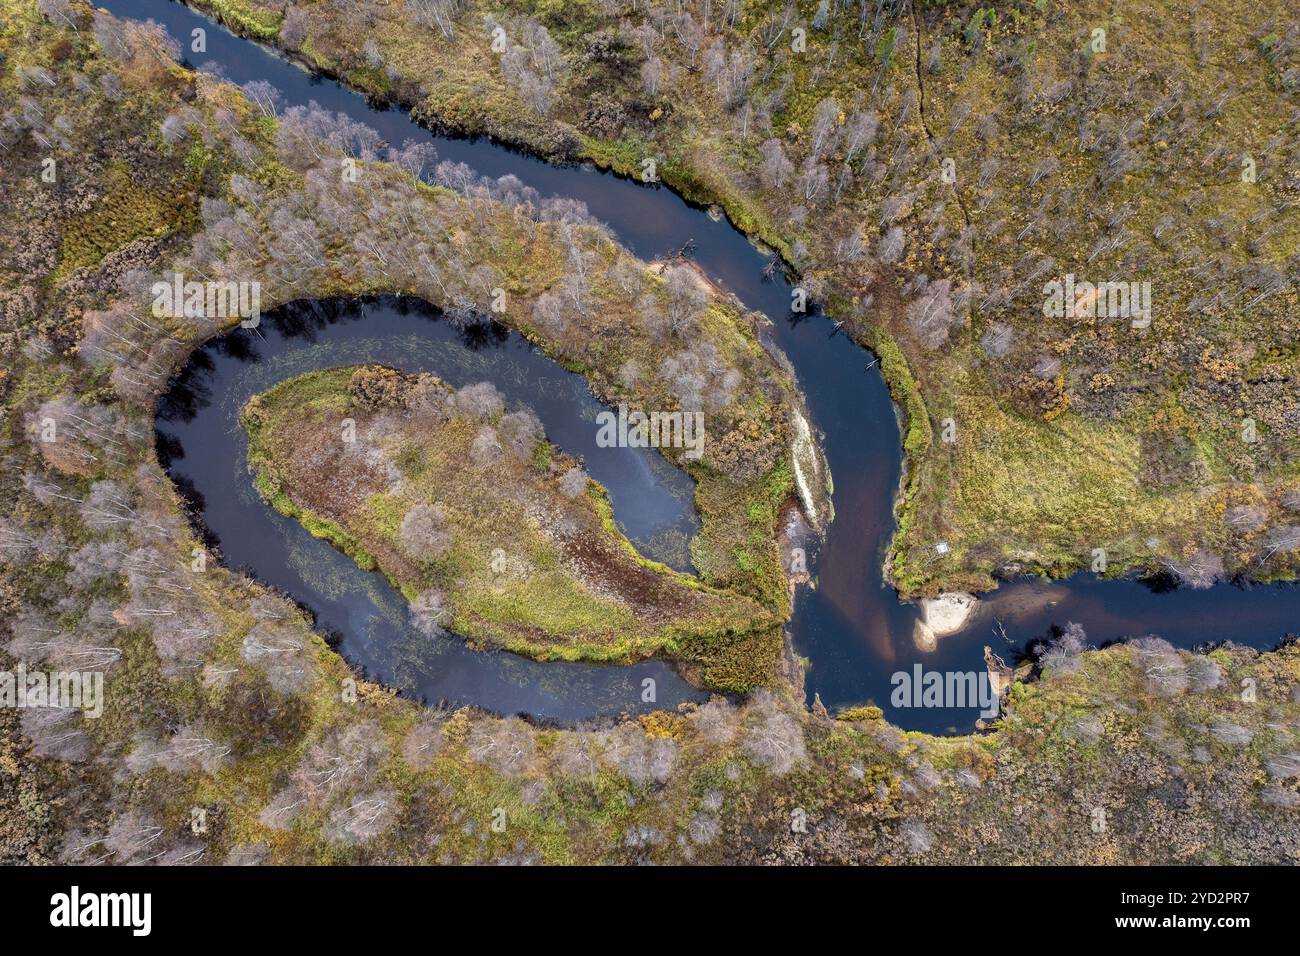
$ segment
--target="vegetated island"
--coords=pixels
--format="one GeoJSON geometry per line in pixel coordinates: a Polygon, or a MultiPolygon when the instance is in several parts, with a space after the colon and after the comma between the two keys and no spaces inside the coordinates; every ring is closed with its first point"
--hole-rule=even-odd
{"type": "Polygon", "coordinates": [[[780,619],[749,597],[719,589],[642,557],[616,527],[606,491],[543,437],[541,422],[529,408],[506,410],[502,397],[488,381],[453,389],[430,374],[410,375],[376,365],[312,372],[289,379],[248,401],[241,418],[250,436],[249,459],[259,491],[275,507],[352,556],[364,568],[379,568],[411,602],[413,622],[429,634],[450,630],[478,645],[496,647],[537,658],[626,662],[657,654],[689,661],[707,659],[714,644],[729,645],[751,633],[780,629],[780,619]]]}

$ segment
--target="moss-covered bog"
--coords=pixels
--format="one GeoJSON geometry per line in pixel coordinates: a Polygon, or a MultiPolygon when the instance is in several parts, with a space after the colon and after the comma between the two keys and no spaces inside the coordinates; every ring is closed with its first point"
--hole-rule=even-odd
{"type": "MultiPolygon", "coordinates": [[[[0,0],[0,356],[0,610],[0,668],[96,666],[106,672],[106,714],[96,721],[63,711],[0,708],[0,859],[7,863],[316,863],[1045,862],[1296,863],[1300,658],[1294,643],[1267,654],[1227,646],[1196,656],[1150,640],[1100,651],[1057,646],[1010,691],[1009,712],[990,733],[946,739],[903,733],[866,709],[823,720],[781,685],[675,712],[575,728],[541,728],[516,718],[423,708],[357,676],[291,601],[209,559],[194,571],[203,548],[155,457],[152,402],[188,352],[225,326],[154,319],[143,280],[178,269],[263,276],[266,307],[303,295],[358,294],[403,281],[415,295],[422,284],[378,271],[369,215],[425,202],[426,240],[458,254],[467,272],[490,264],[538,295],[560,231],[494,201],[481,205],[446,189],[413,190],[409,176],[376,161],[363,190],[337,193],[337,152],[307,164],[291,118],[267,118],[234,89],[171,65],[163,38],[77,4],[0,0]],[[178,201],[143,203],[112,168],[131,169],[132,183],[178,201]],[[447,223],[469,221],[480,229],[448,237],[447,223]],[[52,183],[41,178],[43,157],[61,170],[52,183]]],[[[781,441],[758,479],[700,481],[701,511],[724,516],[728,535],[761,533],[790,492],[781,441]]],[[[766,579],[732,556],[721,528],[696,563],[712,586],[731,578],[760,595],[782,586],[775,550],[747,553],[766,579]]],[[[571,342],[547,346],[611,390],[618,378],[571,342]]],[[[737,322],[734,353],[758,348],[737,322]]],[[[1287,51],[1285,26],[1264,50],[1287,51]]],[[[522,314],[519,326],[549,344],[522,314]]]]}

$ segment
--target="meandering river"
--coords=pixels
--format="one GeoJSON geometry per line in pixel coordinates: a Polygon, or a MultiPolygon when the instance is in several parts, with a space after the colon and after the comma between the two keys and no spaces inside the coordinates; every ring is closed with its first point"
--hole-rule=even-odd
{"type": "MultiPolygon", "coordinates": [[[[890,705],[891,675],[919,663],[928,670],[982,672],[984,645],[1010,660],[1069,620],[1083,625],[1093,645],[1153,632],[1183,647],[1228,640],[1267,648],[1300,627],[1300,592],[1293,586],[1157,590],[1135,581],[1101,581],[1085,574],[1063,582],[1027,580],[1006,584],[985,599],[967,627],[927,654],[916,650],[912,636],[918,608],[899,601],[880,575],[901,467],[901,442],[894,408],[873,357],[842,334],[823,315],[790,316],[791,288],[782,278],[764,279],[769,258],[725,220],[716,220],[671,192],[584,167],[552,165],[491,142],[435,136],[397,109],[376,109],[360,96],[223,29],[173,0],[99,0],[117,16],[157,20],[187,46],[193,29],[206,29],[206,52],[188,57],[196,68],[212,63],[232,82],[269,81],[291,106],[314,101],[369,125],[394,145],[410,139],[434,142],[440,158],[464,162],[485,176],[513,175],[542,194],[579,198],[633,253],[650,260],[692,244],[694,260],[710,278],[774,320],[772,339],[791,360],[834,479],[835,518],[810,560],[817,587],[799,589],[790,628],[795,649],[808,661],[806,692],[832,707],[875,702],[901,727],[940,733],[969,731],[978,717],[977,708],[900,708],[890,705]]],[[[431,642],[406,626],[404,602],[378,574],[370,573],[258,500],[247,474],[238,410],[247,396],[309,369],[372,361],[433,372],[454,383],[493,380],[512,401],[533,405],[556,444],[586,458],[590,473],[609,488],[617,520],[628,536],[648,551],[695,528],[689,479],[652,454],[595,447],[592,420],[600,407],[584,384],[502,328],[460,334],[416,304],[386,299],[351,305],[320,303],[280,311],[264,319],[261,339],[239,330],[198,350],[158,411],[159,454],[175,482],[194,499],[203,525],[219,541],[225,562],[287,592],[310,608],[345,657],[374,677],[417,698],[565,721],[650,709],[640,698],[643,678],[656,680],[658,707],[704,697],[659,661],[625,667],[531,662],[508,654],[473,652],[454,638],[431,642]]]]}

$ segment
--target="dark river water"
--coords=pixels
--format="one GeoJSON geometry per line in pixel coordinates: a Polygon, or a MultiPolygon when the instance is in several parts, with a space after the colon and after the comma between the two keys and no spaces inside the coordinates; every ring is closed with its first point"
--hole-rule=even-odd
{"type": "Polygon", "coordinates": [[[568,372],[534,349],[522,336],[497,325],[474,326],[460,333],[419,300],[387,298],[370,301],[303,303],[264,315],[256,335],[235,331],[197,350],[160,404],[157,417],[159,458],[195,507],[227,566],[242,568],[306,604],[345,657],[375,679],[428,702],[471,703],[496,711],[567,721],[653,708],[641,701],[643,679],[654,679],[656,704],[669,707],[705,697],[660,660],[627,667],[537,662],[506,653],[474,651],[457,638],[430,639],[409,625],[406,602],[380,574],[362,571],[351,559],[264,503],[253,486],[246,464],[247,441],[237,416],[248,399],[282,380],[316,369],[374,361],[408,371],[430,371],[456,386],[487,380],[496,384],[510,406],[528,404],[539,414],[549,438],[568,451],[584,456],[587,472],[608,487],[624,531],[644,551],[655,553],[655,535],[670,529],[687,538],[698,528],[692,503],[693,481],[651,449],[597,448],[595,416],[602,408],[581,376],[568,372]]]}
{"type": "MultiPolygon", "coordinates": [[[[206,29],[207,52],[187,57],[194,67],[211,62],[232,82],[270,81],[289,105],[315,102],[374,127],[391,145],[410,139],[434,142],[442,159],[464,162],[486,176],[514,175],[543,194],[579,198],[634,254],[653,260],[692,244],[694,259],[708,276],[774,321],[772,339],[791,359],[833,476],[835,517],[812,560],[816,587],[799,589],[791,629],[795,649],[808,660],[806,691],[832,708],[874,702],[903,728],[943,733],[970,730],[978,708],[901,708],[890,705],[891,676],[918,663],[930,671],[982,671],[984,645],[1010,660],[1069,620],[1083,625],[1093,645],[1153,633],[1185,648],[1226,640],[1268,648],[1300,627],[1300,591],[1291,586],[1161,589],[1081,575],[1062,583],[1022,579],[985,597],[966,629],[923,654],[913,644],[917,607],[900,602],[881,574],[901,465],[900,435],[891,399],[872,357],[819,314],[791,317],[789,283],[762,275],[769,258],[726,221],[717,221],[671,192],[583,167],[553,165],[490,142],[434,136],[397,109],[373,109],[362,96],[303,70],[170,0],[99,0],[115,15],[160,21],[188,49],[192,29],[206,29]]],[[[566,720],[641,709],[641,680],[652,676],[658,684],[658,707],[702,696],[663,665],[652,662],[630,667],[535,663],[509,655],[471,652],[454,639],[430,642],[406,628],[401,600],[378,575],[359,571],[352,562],[259,502],[245,473],[243,442],[234,416],[247,395],[307,369],[371,361],[433,371],[455,383],[491,379],[513,400],[536,407],[553,442],[585,457],[591,474],[609,487],[617,519],[628,535],[646,547],[657,532],[690,530],[689,480],[653,457],[595,448],[591,417],[599,407],[582,382],[534,352],[515,334],[480,334],[471,342],[422,311],[383,301],[361,305],[353,315],[303,320],[304,309],[263,319],[264,342],[240,331],[197,352],[160,413],[160,448],[176,481],[202,497],[201,520],[220,541],[225,561],[287,591],[314,611],[323,629],[337,633],[342,654],[369,673],[413,696],[566,720]]]]}

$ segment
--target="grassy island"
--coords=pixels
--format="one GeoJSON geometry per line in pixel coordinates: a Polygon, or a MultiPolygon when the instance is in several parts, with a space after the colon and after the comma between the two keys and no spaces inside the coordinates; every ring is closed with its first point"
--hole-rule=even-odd
{"type": "Polygon", "coordinates": [[[259,489],[271,504],[354,557],[363,568],[379,568],[411,602],[418,626],[449,630],[473,642],[538,658],[624,662],[658,654],[704,665],[744,642],[768,640],[780,621],[751,598],[717,588],[640,556],[615,525],[605,490],[542,436],[540,423],[529,409],[506,411],[496,390],[487,382],[453,390],[432,375],[406,375],[377,365],[312,372],[282,382],[247,403],[242,418],[250,436],[249,460],[259,489]]]}

